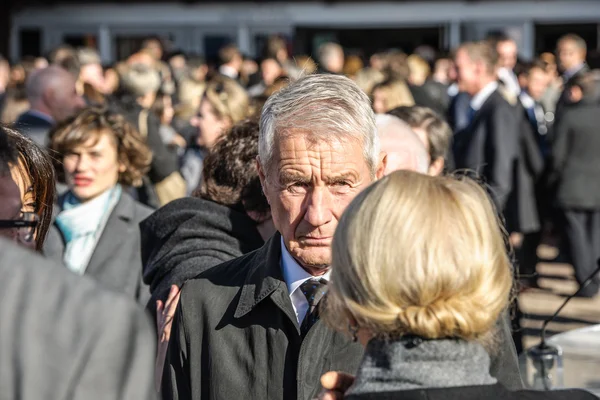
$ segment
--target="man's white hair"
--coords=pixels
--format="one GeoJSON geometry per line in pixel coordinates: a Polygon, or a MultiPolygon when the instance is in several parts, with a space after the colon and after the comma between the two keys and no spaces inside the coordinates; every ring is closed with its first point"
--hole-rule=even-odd
{"type": "Polygon", "coordinates": [[[260,121],[259,148],[259,158],[265,172],[269,171],[277,136],[281,137],[291,130],[301,130],[320,140],[336,139],[341,140],[353,139],[359,141],[363,149],[363,155],[374,177],[377,168],[380,149],[374,117],[369,98],[353,81],[343,76],[331,75],[307,75],[295,81],[269,98],[263,108],[260,121]]]}
{"type": "Polygon", "coordinates": [[[383,151],[387,153],[389,173],[399,169],[404,169],[426,174],[428,173],[430,161],[429,156],[425,147],[419,138],[412,130],[408,124],[394,116],[386,114],[378,114],[376,117],[376,124],[383,151]]]}

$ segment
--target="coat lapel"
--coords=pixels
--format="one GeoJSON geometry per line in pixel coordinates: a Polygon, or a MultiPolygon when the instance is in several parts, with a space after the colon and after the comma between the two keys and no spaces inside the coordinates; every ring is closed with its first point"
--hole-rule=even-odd
{"type": "Polygon", "coordinates": [[[85,273],[95,277],[102,275],[106,262],[112,255],[116,254],[116,251],[125,241],[121,235],[115,235],[110,233],[129,231],[131,221],[133,221],[135,212],[135,205],[133,200],[127,194],[123,193],[108,219],[107,223],[92,254],[85,273]]]}
{"type": "Polygon", "coordinates": [[[296,317],[283,276],[281,268],[281,235],[277,232],[259,251],[256,257],[257,263],[251,269],[242,288],[238,304],[234,316],[236,318],[241,318],[247,314],[262,301],[269,297],[275,304],[291,321],[300,333],[300,329],[296,317]]]}

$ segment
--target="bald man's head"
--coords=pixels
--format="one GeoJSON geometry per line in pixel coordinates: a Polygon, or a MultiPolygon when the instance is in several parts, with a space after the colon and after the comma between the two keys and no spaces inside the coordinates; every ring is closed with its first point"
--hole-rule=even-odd
{"type": "Polygon", "coordinates": [[[33,72],[28,79],[26,86],[26,93],[32,109],[48,115],[58,122],[63,121],[85,106],[83,99],[76,93],[76,82],[74,77],[66,70],[56,65],[53,65],[46,68],[33,72]]]}
{"type": "Polygon", "coordinates": [[[412,130],[409,125],[398,118],[390,115],[380,114],[376,116],[376,122],[382,150],[387,154],[387,164],[385,172],[386,175],[397,170],[409,170],[427,174],[429,166],[429,157],[424,145],[416,134],[412,130]]]}

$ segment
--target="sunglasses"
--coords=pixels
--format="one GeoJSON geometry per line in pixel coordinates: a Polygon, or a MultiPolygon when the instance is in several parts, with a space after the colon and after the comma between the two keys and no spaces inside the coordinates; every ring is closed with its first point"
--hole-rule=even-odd
{"type": "Polygon", "coordinates": [[[0,229],[11,229],[16,231],[20,240],[24,242],[29,243],[33,240],[35,231],[39,223],[39,217],[36,213],[30,212],[21,212],[19,219],[9,220],[0,220],[0,229]]]}

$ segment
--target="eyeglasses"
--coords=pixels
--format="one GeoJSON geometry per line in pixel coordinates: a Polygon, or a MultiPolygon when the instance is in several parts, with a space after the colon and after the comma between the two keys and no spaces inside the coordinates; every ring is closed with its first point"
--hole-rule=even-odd
{"type": "Polygon", "coordinates": [[[19,218],[14,220],[0,220],[0,229],[10,229],[16,231],[20,240],[29,244],[33,239],[35,231],[39,223],[39,217],[36,213],[30,212],[22,212],[19,218]]]}

